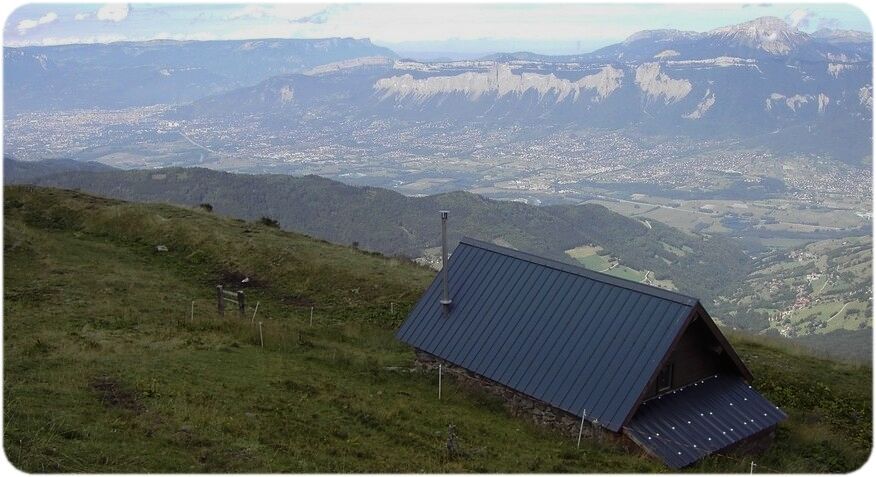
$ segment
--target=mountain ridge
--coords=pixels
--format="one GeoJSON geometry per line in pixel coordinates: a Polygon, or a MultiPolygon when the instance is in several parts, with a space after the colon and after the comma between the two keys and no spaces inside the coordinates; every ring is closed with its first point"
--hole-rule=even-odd
{"type": "Polygon", "coordinates": [[[5,115],[22,112],[92,107],[121,108],[157,104],[180,104],[208,95],[253,84],[279,74],[303,71],[323,64],[365,56],[398,57],[392,50],[375,45],[368,39],[342,38],[319,39],[283,39],[184,41],[174,40],[127,41],[102,44],[82,44],[47,46],[4,47],[4,90],[6,101],[5,115]]]}
{"type": "MultiPolygon", "coordinates": [[[[756,262],[732,239],[716,236],[707,237],[682,233],[659,222],[625,217],[594,204],[578,206],[538,206],[491,200],[468,192],[458,191],[422,197],[410,197],[375,187],[352,186],[319,176],[249,175],[194,168],[168,168],[152,170],[132,170],[51,172],[40,177],[20,180],[12,174],[5,177],[6,184],[27,184],[78,190],[106,197],[139,202],[166,203],[198,208],[207,203],[215,213],[252,221],[268,218],[287,230],[342,245],[392,256],[424,257],[435,266],[440,262],[437,210],[451,210],[449,241],[452,249],[461,237],[468,236],[594,270],[675,290],[700,299],[726,327],[777,336],[775,316],[762,310],[790,306],[796,299],[780,287],[775,298],[765,299],[759,294],[774,284],[762,285],[764,278],[756,272],[765,260],[775,264],[782,252],[756,256],[756,262]]],[[[808,346],[842,358],[859,359],[868,347],[870,328],[866,327],[797,336],[808,346]],[[854,350],[828,350],[832,343],[855,343],[854,350]]],[[[45,165],[24,163],[10,169],[7,157],[7,170],[26,171],[29,165],[44,171],[45,165]]],[[[805,321],[797,325],[802,332],[816,324],[805,321]]],[[[830,296],[848,298],[842,288],[830,296]]],[[[856,279],[846,279],[847,287],[855,288],[856,279]]],[[[808,287],[804,272],[796,280],[808,287]]],[[[805,254],[805,248],[788,254],[805,254]]],[[[858,315],[866,310],[858,303],[858,315]]],[[[837,276],[846,276],[846,271],[836,271],[837,276]]]]}
{"type": "MultiPolygon", "coordinates": [[[[783,58],[751,45],[732,51],[717,47],[712,41],[653,42],[644,40],[600,50],[585,58],[564,56],[565,62],[527,54],[495,55],[482,60],[432,63],[398,61],[330,72],[315,79],[293,74],[269,79],[255,86],[204,98],[175,109],[168,117],[202,123],[222,120],[242,105],[259,118],[262,130],[276,133],[294,130],[309,134],[309,129],[348,131],[363,127],[378,119],[392,128],[405,128],[414,123],[475,124],[487,128],[528,124],[534,132],[547,127],[571,127],[629,129],[648,135],[679,135],[698,139],[735,140],[747,146],[768,148],[778,153],[826,155],[851,164],[868,164],[872,141],[869,132],[872,123],[871,88],[872,63],[857,45],[848,49],[813,49],[810,41],[783,58]],[[282,91],[295,91],[294,97],[282,91]]],[[[791,48],[774,42],[764,45],[768,50],[791,48]]]]}
{"type": "Polygon", "coordinates": [[[391,255],[419,257],[440,244],[435,219],[438,210],[451,209],[452,225],[448,236],[453,245],[464,235],[525,250],[569,263],[578,264],[566,251],[585,244],[596,245],[634,269],[652,271],[656,280],[672,279],[681,291],[709,300],[728,283],[745,275],[750,265],[749,257],[732,240],[719,237],[704,238],[687,234],[657,222],[644,223],[620,215],[596,204],[538,207],[515,202],[497,201],[462,191],[413,198],[382,188],[352,186],[318,176],[258,175],[236,174],[199,168],[165,168],[153,170],[116,170],[105,172],[76,172],[54,173],[22,181],[10,176],[5,178],[7,184],[25,182],[37,185],[77,189],[117,199],[181,204],[191,206],[209,202],[216,212],[250,220],[266,216],[276,220],[285,228],[340,244],[356,243],[358,247],[391,255]],[[724,278],[718,280],[706,270],[720,263],[725,272],[724,278]],[[669,248],[691,250],[682,256],[669,252],[664,243],[671,244],[669,248]]]}

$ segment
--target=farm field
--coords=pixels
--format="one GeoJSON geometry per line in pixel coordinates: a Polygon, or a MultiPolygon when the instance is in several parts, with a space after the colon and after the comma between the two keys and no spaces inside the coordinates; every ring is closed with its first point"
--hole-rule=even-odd
{"type": "MultiPolygon", "coordinates": [[[[587,269],[608,274],[620,278],[632,281],[644,283],[672,290],[676,289],[671,280],[656,280],[652,271],[640,271],[621,264],[618,259],[609,255],[599,246],[584,245],[566,251],[567,255],[573,258],[587,269]]],[[[671,247],[668,245],[664,244],[665,247],[671,247]]]]}
{"type": "Polygon", "coordinates": [[[592,200],[587,202],[597,203],[623,215],[656,220],[687,231],[710,233],[734,233],[734,227],[746,226],[756,230],[769,231],[777,234],[788,233],[806,233],[855,229],[868,223],[851,204],[839,204],[835,207],[811,207],[786,199],[770,199],[745,201],[731,200],[674,200],[635,193],[632,200],[592,200]]]}
{"type": "MultiPolygon", "coordinates": [[[[29,187],[6,187],[4,205],[4,376],[4,440],[6,455],[17,468],[33,472],[667,472],[658,461],[612,441],[585,441],[578,450],[574,440],[515,417],[497,399],[446,381],[442,401],[436,398],[436,375],[415,369],[412,350],[394,340],[393,332],[435,273],[423,266],[281,231],[266,224],[223,218],[198,209],[128,203],[67,191],[29,187]],[[243,320],[230,308],[222,319],[215,311],[216,284],[245,291],[249,307],[243,320]],[[455,425],[458,447],[448,451],[448,425],[455,425]]],[[[788,472],[848,472],[861,466],[869,456],[871,440],[871,367],[831,361],[808,355],[780,340],[733,333],[729,337],[757,378],[753,384],[792,417],[780,427],[774,446],[755,458],[761,470],[788,472]]],[[[748,472],[748,458],[710,457],[689,472],[748,472]]]]}

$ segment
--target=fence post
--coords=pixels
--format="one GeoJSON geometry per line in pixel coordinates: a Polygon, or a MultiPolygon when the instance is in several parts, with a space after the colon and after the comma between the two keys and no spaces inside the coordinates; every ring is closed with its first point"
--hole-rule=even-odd
{"type": "Polygon", "coordinates": [[[224,317],[224,307],[223,286],[221,285],[217,285],[217,293],[218,307],[218,311],[220,316],[224,317]]]}
{"type": "Polygon", "coordinates": [[[253,323],[259,307],[260,302],[258,300],[257,303],[255,307],[254,312],[251,319],[251,323],[253,323]]]}
{"type": "Polygon", "coordinates": [[[244,319],[245,317],[245,295],[243,291],[238,291],[237,293],[237,297],[239,313],[239,318],[244,319]]]}

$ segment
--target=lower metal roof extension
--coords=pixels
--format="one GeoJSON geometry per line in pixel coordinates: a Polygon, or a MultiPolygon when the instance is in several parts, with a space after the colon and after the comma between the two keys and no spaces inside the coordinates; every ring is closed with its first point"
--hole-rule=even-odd
{"type": "Polygon", "coordinates": [[[713,376],[645,401],[639,408],[624,432],[627,436],[671,467],[680,468],[691,464],[711,454],[721,451],[770,428],[785,419],[787,415],[757,392],[740,377],[721,374],[713,376]]]}

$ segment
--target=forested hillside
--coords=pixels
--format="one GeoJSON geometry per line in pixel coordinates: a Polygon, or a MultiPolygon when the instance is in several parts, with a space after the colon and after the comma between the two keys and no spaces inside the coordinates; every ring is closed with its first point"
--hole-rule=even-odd
{"type": "MultiPolygon", "coordinates": [[[[390,255],[422,257],[439,244],[438,209],[451,210],[450,241],[454,245],[463,235],[574,263],[565,251],[583,245],[597,245],[629,267],[652,272],[657,280],[671,279],[677,289],[708,302],[725,288],[746,276],[750,259],[734,241],[721,237],[694,236],[653,221],[644,222],[622,216],[598,205],[536,207],[520,203],[496,201],[466,192],[455,192],[423,197],[409,197],[386,189],[352,186],[316,176],[260,175],[235,174],[198,168],[169,168],[153,170],[115,170],[107,172],[70,171],[19,181],[85,191],[118,199],[191,205],[210,204],[215,212],[249,220],[267,217],[278,221],[281,227],[341,244],[349,244],[390,255]]],[[[16,177],[7,177],[7,183],[18,181],[16,177]]]]}

